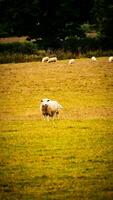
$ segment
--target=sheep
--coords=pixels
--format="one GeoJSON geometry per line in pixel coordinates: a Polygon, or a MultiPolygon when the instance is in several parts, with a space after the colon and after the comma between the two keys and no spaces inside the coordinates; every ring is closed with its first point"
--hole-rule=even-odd
{"type": "Polygon", "coordinates": [[[45,98],[47,99],[42,99],[41,102],[40,107],[40,111],[43,117],[44,115],[44,117],[47,116],[48,116],[47,107],[48,107],[47,103],[51,100],[49,99],[45,98]]]}
{"type": "Polygon", "coordinates": [[[69,62],[69,64],[73,64],[75,61],[75,59],[70,59],[69,62]]]}
{"type": "Polygon", "coordinates": [[[58,117],[60,109],[63,108],[58,102],[53,100],[47,99],[43,99],[42,101],[41,99],[40,109],[42,116],[46,117],[46,116],[50,117],[54,117],[54,116],[58,117]]]}
{"type": "Polygon", "coordinates": [[[113,60],[113,56],[110,56],[108,59],[109,62],[112,62],[113,60]]]}
{"type": "Polygon", "coordinates": [[[47,60],[48,63],[55,62],[57,61],[57,57],[51,57],[53,58],[49,58],[48,62],[47,60]]]}
{"type": "Polygon", "coordinates": [[[43,57],[42,60],[42,62],[47,62],[49,59],[49,57],[43,57]]]}
{"type": "Polygon", "coordinates": [[[94,57],[91,57],[92,62],[93,61],[97,61],[96,57],[92,56],[94,57]]]}

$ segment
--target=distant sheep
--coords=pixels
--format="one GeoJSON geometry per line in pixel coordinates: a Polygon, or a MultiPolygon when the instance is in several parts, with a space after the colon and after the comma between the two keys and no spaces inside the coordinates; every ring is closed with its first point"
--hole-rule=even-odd
{"type": "Polygon", "coordinates": [[[74,64],[75,60],[76,59],[70,59],[69,62],[69,64],[74,64]]]}
{"type": "Polygon", "coordinates": [[[110,56],[108,59],[109,62],[112,62],[113,60],[113,56],[110,56]]]}
{"type": "Polygon", "coordinates": [[[42,62],[47,62],[49,59],[49,57],[43,57],[42,62]]]}
{"type": "Polygon", "coordinates": [[[54,117],[54,116],[58,117],[59,112],[61,108],[64,108],[56,101],[55,101],[48,99],[43,99],[42,101],[41,99],[40,109],[41,113],[44,117],[49,116],[50,117],[54,117]]]}
{"type": "Polygon", "coordinates": [[[47,60],[48,63],[55,62],[57,61],[57,57],[51,57],[53,58],[49,58],[48,62],[47,60]]]}
{"type": "Polygon", "coordinates": [[[92,56],[94,57],[91,57],[92,62],[93,61],[97,61],[96,57],[92,56]]]}

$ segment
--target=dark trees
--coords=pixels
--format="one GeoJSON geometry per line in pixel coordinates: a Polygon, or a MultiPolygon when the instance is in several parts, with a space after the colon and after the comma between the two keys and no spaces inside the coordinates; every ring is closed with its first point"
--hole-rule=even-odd
{"type": "Polygon", "coordinates": [[[112,27],[113,21],[113,4],[112,0],[54,0],[0,0],[0,35],[5,36],[10,35],[8,36],[17,35],[19,36],[24,35],[28,35],[29,37],[38,39],[40,38],[45,46],[52,46],[57,48],[67,38],[80,37],[80,38],[84,36],[83,30],[81,29],[81,25],[85,23],[94,23],[98,30],[101,34],[101,36],[105,37],[113,41],[113,31],[112,27]]]}

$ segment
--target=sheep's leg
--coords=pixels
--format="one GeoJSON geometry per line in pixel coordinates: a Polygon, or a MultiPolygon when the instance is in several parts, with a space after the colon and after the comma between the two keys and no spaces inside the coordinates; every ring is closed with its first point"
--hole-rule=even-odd
{"type": "Polygon", "coordinates": [[[56,113],[56,118],[59,119],[59,111],[56,111],[55,115],[56,113]]]}
{"type": "Polygon", "coordinates": [[[48,120],[49,122],[49,115],[47,114],[42,114],[41,118],[44,120],[48,120]]]}
{"type": "Polygon", "coordinates": [[[43,115],[41,115],[41,119],[44,120],[45,120],[45,116],[43,115]]]}
{"type": "Polygon", "coordinates": [[[50,120],[50,116],[47,114],[46,116],[46,120],[49,121],[50,120]]]}

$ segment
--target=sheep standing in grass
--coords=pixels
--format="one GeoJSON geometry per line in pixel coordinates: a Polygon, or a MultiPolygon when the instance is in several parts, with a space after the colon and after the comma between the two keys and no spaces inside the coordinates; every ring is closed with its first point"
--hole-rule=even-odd
{"type": "Polygon", "coordinates": [[[74,64],[75,60],[76,59],[70,59],[69,62],[69,64],[74,64]]]}
{"type": "Polygon", "coordinates": [[[51,57],[53,58],[49,58],[48,62],[47,60],[48,63],[55,62],[57,61],[57,57],[51,57]]]}
{"type": "Polygon", "coordinates": [[[94,57],[91,57],[92,62],[93,61],[97,61],[96,57],[92,56],[94,57]]]}
{"type": "Polygon", "coordinates": [[[49,99],[42,99],[41,102],[40,107],[40,111],[43,116],[48,116],[48,110],[47,112],[48,102],[51,100],[49,99]]]}
{"type": "Polygon", "coordinates": [[[110,56],[108,59],[109,62],[112,62],[113,60],[113,56],[110,56]]]}
{"type": "Polygon", "coordinates": [[[41,100],[40,110],[42,115],[45,117],[47,116],[51,117],[55,117],[54,116],[58,117],[59,113],[59,112],[62,107],[57,101],[55,101],[48,99],[45,99],[41,100]]]}
{"type": "Polygon", "coordinates": [[[47,62],[49,59],[49,57],[43,57],[42,62],[47,62]]]}

